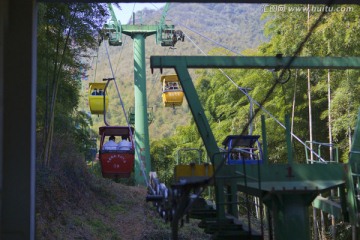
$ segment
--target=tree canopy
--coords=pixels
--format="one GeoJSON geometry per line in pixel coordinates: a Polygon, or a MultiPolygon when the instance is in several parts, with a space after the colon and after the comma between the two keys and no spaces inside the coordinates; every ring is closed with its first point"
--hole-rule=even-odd
{"type": "Polygon", "coordinates": [[[91,56],[89,52],[97,47],[98,41],[98,33],[108,15],[105,4],[57,3],[40,3],[38,17],[38,60],[37,103],[37,130],[41,147],[38,153],[44,165],[49,165],[51,157],[51,150],[53,146],[53,139],[66,134],[73,135],[79,142],[79,151],[85,151],[91,144],[90,137],[89,124],[91,124],[91,117],[78,110],[79,99],[81,87],[80,80],[81,69],[87,67],[85,59],[91,56]]]}
{"type": "MultiPolygon", "coordinates": [[[[276,121],[284,122],[285,114],[292,115],[291,120],[293,124],[292,132],[304,142],[309,140],[309,110],[307,78],[308,70],[291,70],[284,75],[290,74],[290,78],[280,84],[275,83],[279,73],[266,70],[251,70],[247,69],[227,70],[208,70],[198,70],[198,78],[194,80],[199,97],[219,147],[226,136],[232,134],[249,134],[249,114],[250,101],[237,87],[245,88],[253,100],[254,110],[257,114],[253,120],[254,134],[261,134],[260,115],[265,115],[267,131],[269,158],[270,162],[278,163],[287,161],[285,138],[285,131],[276,121]]],[[[313,141],[325,143],[333,142],[340,150],[340,160],[346,162],[354,126],[360,103],[358,92],[360,74],[359,70],[311,70],[310,75],[313,133],[313,141]],[[331,126],[331,139],[329,139],[329,126],[331,126]],[[330,112],[328,99],[330,99],[330,112]]],[[[351,11],[326,13],[305,43],[299,54],[301,56],[359,56],[359,26],[360,7],[353,5],[351,11]]],[[[256,51],[249,51],[252,55],[273,56],[280,53],[286,56],[293,56],[308,33],[310,27],[319,17],[321,13],[317,12],[310,12],[309,19],[306,11],[294,13],[287,11],[263,13],[262,19],[266,20],[265,33],[270,40],[260,45],[256,51]]],[[[158,144],[176,141],[176,150],[185,147],[202,148],[202,144],[193,120],[190,125],[176,128],[176,136],[152,142],[161,149],[158,144]]],[[[306,159],[304,145],[293,138],[294,156],[296,161],[304,163],[306,159]]],[[[219,55],[228,55],[227,51],[218,49],[211,51],[219,55]]],[[[325,151],[324,155],[328,157],[329,153],[325,151]]]]}

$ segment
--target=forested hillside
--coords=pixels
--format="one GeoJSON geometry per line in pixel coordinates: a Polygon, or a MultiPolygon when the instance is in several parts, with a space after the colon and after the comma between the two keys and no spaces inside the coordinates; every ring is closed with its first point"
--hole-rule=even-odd
{"type": "MultiPolygon", "coordinates": [[[[239,88],[247,89],[254,105],[253,113],[257,113],[252,123],[253,129],[253,134],[261,134],[260,114],[266,116],[269,158],[272,163],[285,163],[287,158],[284,130],[279,123],[284,124],[285,113],[289,115],[291,120],[291,130],[299,140],[293,138],[294,154],[296,161],[304,163],[306,160],[304,142],[311,140],[315,142],[332,143],[339,148],[339,161],[347,161],[348,153],[355,121],[358,113],[360,102],[358,94],[359,89],[360,74],[359,70],[296,70],[286,71],[282,78],[278,79],[281,72],[274,72],[267,70],[254,70],[238,69],[234,70],[199,70],[195,80],[198,93],[219,146],[228,134],[249,134],[249,100],[239,88]]],[[[256,50],[247,52],[253,55],[264,56],[274,56],[280,53],[286,56],[359,56],[360,31],[359,6],[352,6],[351,11],[329,12],[323,15],[319,12],[311,12],[308,18],[307,10],[294,13],[286,11],[264,13],[261,19],[266,20],[265,31],[266,37],[270,38],[269,42],[262,43],[256,50]],[[317,22],[316,27],[311,27],[317,22]],[[321,21],[317,20],[321,15],[321,21]]],[[[175,163],[176,153],[179,149],[186,147],[203,148],[203,144],[197,132],[196,126],[193,121],[190,125],[178,127],[174,136],[153,142],[151,150],[153,160],[160,171],[163,178],[168,179],[167,170],[160,167],[167,163],[175,163]]],[[[228,51],[216,49],[216,54],[224,53],[228,51]]],[[[195,155],[186,157],[188,161],[195,159],[195,155]]],[[[329,152],[323,153],[326,158],[330,159],[329,152]]]]}
{"type": "MultiPolygon", "coordinates": [[[[100,82],[103,78],[112,77],[111,66],[127,111],[134,103],[133,51],[132,40],[123,35],[123,47],[110,47],[104,42],[98,46],[98,32],[109,17],[106,4],[39,4],[38,25],[37,135],[37,168],[38,172],[37,195],[37,216],[44,239],[62,234],[50,233],[46,229],[66,229],[66,233],[80,229],[86,231],[97,229],[94,234],[112,232],[103,223],[103,206],[117,207],[116,212],[130,214],[119,206],[128,206],[129,200],[121,197],[121,193],[126,190],[120,189],[109,199],[108,182],[99,181],[87,172],[84,157],[91,147],[97,147],[91,139],[97,136],[97,128],[103,124],[103,116],[88,115],[87,88],[89,82],[100,82]],[[101,194],[100,201],[94,201],[94,209],[100,212],[94,222],[93,215],[84,215],[87,211],[85,207],[77,211],[63,211],[63,207],[75,209],[80,205],[89,206],[83,202],[101,194]],[[47,226],[52,223],[62,225],[51,228],[47,226]],[[75,218],[70,219],[69,214],[75,214],[75,218]]],[[[254,107],[253,134],[261,134],[260,114],[266,116],[269,157],[272,163],[285,162],[287,158],[284,130],[278,123],[284,123],[285,113],[291,118],[291,131],[302,141],[310,140],[334,144],[339,147],[340,161],[347,161],[354,125],[360,104],[360,70],[290,70],[279,80],[281,71],[246,69],[200,69],[190,71],[208,120],[219,146],[228,134],[249,134],[249,118],[250,100],[254,107]],[[241,89],[250,93],[248,98],[241,89]]],[[[167,18],[186,34],[185,41],[176,43],[176,50],[155,45],[155,36],[146,37],[146,53],[147,67],[150,55],[246,55],[273,56],[279,53],[288,56],[360,56],[360,6],[354,5],[346,11],[332,11],[323,15],[318,11],[280,11],[272,11],[264,13],[262,5],[208,4],[172,4],[167,18]]],[[[152,164],[162,181],[169,183],[178,150],[187,147],[203,149],[203,144],[199,136],[186,102],[175,110],[161,106],[160,73],[156,70],[153,75],[147,68],[147,85],[148,105],[153,111],[155,117],[150,126],[151,154],[152,164]]],[[[110,105],[107,117],[110,123],[116,125],[125,124],[125,119],[113,84],[109,89],[110,105]]],[[[154,24],[161,18],[161,9],[143,11],[143,24],[154,24]]],[[[293,138],[295,162],[305,162],[304,146],[293,138]]],[[[185,155],[183,161],[194,160],[197,156],[189,154],[185,155]]],[[[80,233],[71,237],[97,236],[80,233]]],[[[137,188],[127,190],[137,196],[137,188]]],[[[114,238],[121,238],[123,233],[118,232],[114,238]]],[[[174,73],[168,69],[165,74],[174,73]]],[[[117,214],[112,219],[119,219],[117,214]]]]}
{"type": "MultiPolygon", "coordinates": [[[[175,24],[175,28],[183,31],[187,35],[184,42],[179,41],[176,45],[176,49],[172,49],[155,44],[155,36],[146,37],[147,86],[148,106],[152,110],[155,117],[153,122],[149,127],[151,140],[174,135],[176,127],[186,125],[190,122],[191,117],[186,101],[181,108],[174,110],[170,108],[163,108],[161,100],[160,72],[156,71],[152,75],[149,66],[149,56],[154,55],[173,55],[238,54],[247,49],[255,47],[266,40],[263,34],[264,20],[260,20],[262,10],[260,5],[241,4],[205,4],[191,3],[187,4],[171,3],[166,19],[167,24],[175,24]],[[227,51],[222,50],[215,53],[210,52],[221,46],[226,47],[227,51]]],[[[133,40],[123,34],[123,46],[119,47],[107,46],[105,42],[99,47],[98,58],[90,59],[91,69],[87,70],[88,82],[83,80],[84,90],[89,82],[99,81],[111,75],[106,47],[108,50],[113,70],[117,79],[126,110],[134,105],[133,70],[133,40]]],[[[113,85],[111,84],[109,113],[107,117],[111,124],[125,124],[125,118],[113,85]]],[[[162,9],[156,10],[145,9],[141,12],[136,13],[136,22],[146,24],[157,24],[162,14],[162,9]]],[[[103,124],[103,116],[92,116],[94,123],[94,129],[103,124]]],[[[87,95],[84,91],[82,100],[85,107],[85,111],[89,111],[87,105],[87,95]]],[[[192,70],[193,79],[196,80],[196,72],[192,70]]],[[[164,74],[174,73],[167,69],[164,74]]],[[[94,56],[98,55],[95,51],[94,56]]]]}
{"type": "MultiPolygon", "coordinates": [[[[339,147],[341,160],[345,162],[359,103],[356,93],[360,72],[352,70],[334,70],[330,71],[320,70],[292,70],[285,75],[291,74],[289,79],[276,81],[278,74],[267,70],[238,70],[190,70],[192,78],[196,86],[219,146],[228,134],[239,134],[248,132],[249,99],[237,87],[247,88],[253,101],[254,111],[258,113],[253,122],[254,134],[260,134],[260,115],[265,114],[267,118],[270,158],[274,162],[285,162],[286,156],[283,129],[276,121],[284,122],[285,114],[290,114],[292,123],[292,131],[303,142],[293,141],[296,161],[305,162],[304,142],[310,140],[318,142],[333,143],[339,147]]],[[[310,28],[322,14],[318,11],[310,12],[309,19],[303,5],[293,5],[301,10],[296,12],[280,11],[264,12],[264,5],[236,4],[172,4],[167,14],[167,22],[172,23],[186,34],[185,41],[176,43],[176,49],[165,48],[155,44],[155,36],[146,37],[146,51],[147,67],[150,55],[255,55],[274,56],[280,53],[286,56],[298,55],[303,56],[353,56],[358,54],[359,34],[359,7],[354,5],[346,11],[335,11],[326,13],[316,28],[313,29],[308,40],[303,42],[310,28]]],[[[174,163],[177,150],[186,147],[202,148],[203,145],[198,135],[186,102],[175,110],[163,107],[161,102],[160,73],[156,70],[153,75],[147,68],[147,85],[148,105],[155,117],[149,128],[150,134],[152,157],[156,167],[158,161],[174,163]]],[[[127,110],[133,105],[133,59],[132,40],[123,35],[123,47],[109,47],[104,44],[99,47],[98,58],[92,58],[92,68],[87,72],[89,76],[88,81],[98,81],[111,75],[106,47],[109,54],[112,66],[119,82],[120,90],[127,110]]],[[[109,118],[112,124],[125,124],[125,119],[114,90],[112,91],[109,118]]],[[[136,23],[142,19],[144,24],[156,24],[161,15],[161,10],[145,10],[137,14],[136,23]]],[[[92,116],[95,123],[94,129],[103,124],[102,116],[92,116]]],[[[167,69],[164,74],[174,73],[167,69]]],[[[84,94],[83,101],[88,100],[84,94]]]]}
{"type": "MultiPolygon", "coordinates": [[[[108,16],[106,4],[88,7],[81,5],[54,7],[50,4],[39,8],[38,54],[39,64],[37,127],[41,142],[39,154],[48,164],[54,132],[71,133],[82,142],[81,151],[85,151],[92,144],[89,140],[89,123],[94,120],[95,137],[97,127],[103,124],[103,116],[94,116],[88,118],[87,94],[86,89],[89,82],[100,81],[105,77],[111,76],[110,62],[116,78],[127,110],[133,105],[133,55],[132,40],[124,35],[122,47],[109,47],[104,42],[98,47],[98,31],[106,20],[108,16]],[[72,16],[73,11],[82,14],[72,16]],[[81,79],[81,73],[88,76],[81,79]]],[[[282,120],[286,112],[292,115],[293,132],[304,141],[310,139],[309,122],[312,123],[312,137],[314,141],[337,143],[344,153],[341,157],[345,160],[359,103],[358,89],[359,72],[352,70],[311,70],[291,71],[290,78],[272,88],[275,81],[274,74],[266,70],[227,70],[223,73],[218,70],[196,70],[191,73],[209,120],[219,144],[227,134],[238,134],[246,132],[249,109],[249,100],[233,83],[250,90],[250,96],[254,99],[255,111],[260,107],[255,103],[265,102],[263,106],[278,119],[282,120]],[[311,121],[308,108],[311,104],[311,121]],[[272,89],[266,100],[263,98],[272,89]]],[[[295,52],[302,43],[310,28],[320,16],[321,12],[315,11],[308,16],[307,11],[276,11],[263,13],[263,5],[223,4],[173,4],[169,10],[167,18],[186,34],[185,41],[176,43],[176,49],[155,45],[155,36],[146,37],[146,60],[152,55],[239,55],[240,51],[248,54],[273,56],[280,53],[288,57],[296,53],[301,56],[355,56],[359,54],[359,6],[353,5],[346,11],[328,12],[311,32],[310,38],[305,41],[299,52],[295,52]]],[[[196,130],[186,103],[175,111],[162,106],[158,71],[151,75],[149,67],[147,73],[148,106],[153,110],[155,118],[150,127],[150,139],[168,142],[175,141],[178,148],[191,145],[198,147],[203,146],[196,134],[196,130]]],[[[278,137],[282,131],[275,122],[269,119],[270,138],[275,137],[269,143],[274,152],[270,158],[274,161],[282,161],[283,145],[278,137]]],[[[111,124],[125,124],[125,119],[113,86],[110,86],[110,110],[107,116],[111,124]]],[[[141,17],[144,23],[155,24],[162,14],[160,10],[144,10],[141,17]]],[[[301,146],[294,142],[299,160],[303,161],[304,154],[301,146]]],[[[254,120],[254,132],[259,133],[259,115],[254,120]]],[[[169,69],[165,74],[172,73],[169,69]]]]}
{"type": "MultiPolygon", "coordinates": [[[[106,4],[92,4],[40,3],[38,14],[38,50],[37,117],[37,182],[36,205],[37,239],[79,238],[94,239],[158,239],[169,236],[169,229],[154,214],[146,204],[137,204],[144,201],[144,189],[131,188],[99,178],[99,169],[97,164],[90,166],[91,173],[85,163],[90,149],[98,146],[92,139],[97,136],[97,128],[104,124],[102,116],[88,116],[87,90],[88,82],[99,81],[105,77],[112,77],[107,51],[109,52],[112,67],[127,111],[133,104],[133,53],[132,40],[124,35],[122,47],[109,47],[104,43],[98,46],[98,32],[109,17],[106,4]]],[[[264,22],[259,20],[261,12],[249,5],[238,11],[250,12],[248,16],[244,16],[248,22],[243,23],[231,16],[231,12],[222,12],[211,4],[206,7],[199,4],[180,5],[174,4],[169,11],[168,17],[182,23],[181,28],[188,36],[185,40],[176,45],[176,49],[163,48],[155,45],[155,37],[151,36],[146,39],[146,53],[147,65],[150,55],[197,55],[208,54],[216,46],[229,44],[228,48],[235,52],[254,47],[265,39],[259,33],[254,37],[233,30],[222,34],[223,22],[218,20],[221,17],[233,21],[225,24],[234,26],[254,23],[254,28],[261,34],[264,22]],[[206,22],[199,25],[196,21],[189,21],[192,17],[206,22]],[[232,43],[228,43],[223,40],[228,38],[232,43]],[[213,31],[220,32],[215,37],[213,31]]],[[[154,109],[155,120],[150,126],[150,138],[155,140],[174,135],[177,127],[189,125],[191,117],[186,103],[174,113],[173,109],[166,109],[162,107],[158,72],[151,75],[148,68],[148,105],[154,109]]],[[[125,120],[114,87],[110,85],[110,105],[108,119],[111,124],[124,124],[125,120]]],[[[190,226],[190,230],[184,232],[183,239],[208,239],[201,231],[190,226]]],[[[149,23],[153,24],[160,19],[161,11],[144,10],[143,19],[149,18],[149,23]]],[[[228,49],[223,54],[231,54],[228,49]]],[[[163,159],[165,152],[159,157],[163,159]]]]}

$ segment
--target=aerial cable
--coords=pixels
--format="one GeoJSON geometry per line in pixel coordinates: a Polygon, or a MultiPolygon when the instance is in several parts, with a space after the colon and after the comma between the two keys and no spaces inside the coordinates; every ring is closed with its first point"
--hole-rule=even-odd
{"type": "Polygon", "coordinates": [[[95,66],[94,77],[93,82],[95,82],[96,78],[97,68],[98,60],[99,46],[97,49],[96,55],[95,58],[96,56],[95,66]]]}
{"type": "Polygon", "coordinates": [[[126,43],[127,38],[125,38],[124,43],[123,41],[122,47],[120,51],[119,57],[117,63],[115,70],[115,75],[117,75],[117,71],[120,64],[120,60],[124,49],[124,46],[126,43]]]}
{"type": "MultiPolygon", "coordinates": [[[[225,46],[224,45],[219,43],[214,40],[211,39],[207,37],[201,33],[184,25],[180,23],[177,23],[180,25],[197,34],[210,41],[214,43],[218,46],[222,47],[230,52],[240,56],[244,56],[242,54],[238,53],[234,50],[230,49],[229,47],[225,46]]],[[[283,84],[287,83],[289,81],[291,74],[291,72],[289,68],[288,70],[288,77],[284,80],[283,81],[281,77],[277,77],[275,74],[276,71],[274,70],[270,70],[266,69],[269,71],[273,72],[274,78],[277,82],[278,81],[283,84]]]]}
{"type": "MultiPolygon", "coordinates": [[[[118,96],[119,97],[121,106],[122,106],[123,112],[125,116],[126,122],[130,130],[130,133],[131,131],[129,123],[128,118],[124,105],[120,92],[118,89],[118,87],[116,81],[114,81],[118,96]]],[[[112,78],[115,79],[115,77],[112,66],[109,54],[108,49],[105,43],[105,47],[109,63],[110,69],[112,73],[112,78]]]]}
{"type": "Polygon", "coordinates": [[[133,9],[132,8],[132,13],[133,13],[135,8],[136,2],[134,2],[133,9]]]}
{"type": "MultiPolygon", "coordinates": [[[[294,85],[294,89],[292,103],[292,115],[291,120],[292,118],[291,125],[291,133],[293,132],[294,126],[295,111],[296,99],[297,85],[298,75],[298,71],[299,73],[298,68],[295,73],[294,85]]],[[[291,138],[291,143],[292,141],[292,136],[291,138]]]]}
{"type": "MultiPolygon", "coordinates": [[[[241,87],[236,84],[222,69],[219,69],[225,76],[230,81],[234,84],[233,85],[237,87],[239,91],[240,91],[245,95],[252,101],[249,102],[252,102],[256,104],[259,108],[260,109],[266,113],[274,120],[283,128],[286,129],[286,126],[283,124],[273,115],[262,106],[264,105],[259,103],[251,97],[244,88],[241,87]]],[[[309,150],[313,152],[315,156],[316,156],[320,159],[318,160],[325,162],[325,160],[318,155],[315,151],[311,149],[298,137],[292,132],[291,131],[291,135],[297,140],[304,146],[309,150]]],[[[254,118],[254,117],[258,111],[255,111],[255,115],[248,121],[251,122],[252,122],[254,118]]],[[[247,125],[242,132],[243,133],[247,127],[247,125]]],[[[277,83],[273,85],[274,87],[277,83]]],[[[249,125],[249,124],[250,123],[246,124],[249,125]]]]}
{"type": "MultiPolygon", "coordinates": [[[[308,39],[323,17],[326,14],[325,9],[317,20],[313,25],[305,38],[300,44],[297,50],[292,58],[283,70],[281,74],[280,73],[280,78],[282,78],[284,73],[284,70],[288,69],[291,64],[300,52],[302,49],[305,43],[308,39]]],[[[208,179],[204,180],[204,185],[201,189],[201,190],[194,194],[196,199],[201,195],[208,185],[212,183],[215,179],[216,174],[218,173],[224,164],[224,159],[220,164],[215,170],[214,174],[210,177],[208,179]]],[[[277,81],[276,81],[266,95],[266,96],[263,100],[259,105],[259,107],[253,116],[253,117],[250,121],[254,120],[253,119],[259,111],[259,110],[267,100],[272,93],[279,82],[277,81]]],[[[184,212],[185,212],[190,209],[192,205],[195,201],[191,201],[186,207],[184,212]]],[[[230,81],[236,86],[235,82],[230,79],[231,78],[227,76],[230,81]]],[[[244,89],[239,88],[237,88],[241,91],[245,94],[247,93],[243,90],[244,89]]],[[[331,6],[332,2],[332,0],[330,0],[327,6],[331,6]]],[[[245,126],[245,127],[242,132],[245,132],[248,126],[245,126]]],[[[279,121],[278,123],[282,126],[283,126],[279,121]]],[[[224,154],[221,152],[217,153],[220,154],[224,154]]],[[[270,112],[265,111],[268,113],[270,112]]]]}
{"type": "MultiPolygon", "coordinates": [[[[127,115],[123,101],[118,87],[116,81],[110,58],[110,57],[106,43],[105,45],[106,51],[109,63],[110,69],[112,73],[112,77],[113,77],[118,96],[120,101],[126,121],[127,125],[128,126],[132,142],[133,141],[134,141],[133,135],[134,136],[129,123],[128,115],[127,115]]],[[[145,173],[143,161],[140,160],[140,164],[141,170],[144,176],[144,180],[145,180],[147,186],[151,188],[153,190],[151,185],[149,184],[146,173],[145,173]]],[[[139,152],[136,147],[135,149],[137,156],[140,156],[139,152]]]]}
{"type": "MultiPolygon", "coordinates": [[[[281,72],[279,78],[280,79],[282,79],[285,73],[289,68],[294,60],[296,59],[298,55],[302,50],[305,44],[308,40],[313,32],[317,27],[327,12],[325,11],[326,7],[324,9],[319,17],[311,27],[303,40],[299,45],[293,56],[290,59],[290,60],[281,72]]],[[[276,81],[268,92],[265,97],[259,105],[259,108],[255,110],[255,114],[254,114],[253,118],[256,116],[260,109],[265,110],[261,107],[265,103],[272,93],[279,82],[280,81],[276,81]]],[[[245,131],[252,119],[246,124],[242,132],[246,132],[245,131]]],[[[292,133],[290,134],[293,136],[299,141],[303,144],[297,136],[292,133]]],[[[327,5],[329,8],[332,4],[333,0],[330,0],[328,4],[327,5]]],[[[286,129],[285,126],[278,122],[282,127],[286,129]]],[[[313,152],[315,152],[314,151],[306,146],[306,148],[313,152]]],[[[315,154],[321,160],[325,162],[324,160],[315,154]]]]}
{"type": "MultiPolygon", "coordinates": [[[[155,15],[151,18],[147,19],[147,22],[150,22],[154,20],[156,23],[156,16],[155,15]]],[[[153,3],[150,4],[155,8],[157,9],[155,10],[159,10],[159,8],[153,3]]],[[[153,10],[152,8],[151,10],[153,10]]]]}
{"type": "MultiPolygon", "coordinates": [[[[117,92],[123,111],[130,134],[132,142],[133,141],[134,141],[133,135],[127,114],[125,108],[120,92],[118,88],[113,70],[111,62],[110,57],[106,43],[105,45],[106,51],[109,63],[109,64],[112,74],[117,92]]],[[[143,173],[146,184],[148,187],[149,185],[153,191],[152,186],[150,186],[148,181],[147,176],[144,169],[143,161],[140,161],[140,165],[142,173],[143,173]]],[[[140,155],[138,151],[136,147],[135,150],[137,154],[137,156],[141,156],[140,155]]]]}
{"type": "Polygon", "coordinates": [[[212,39],[197,31],[186,26],[182,24],[177,22],[177,24],[182,26],[187,29],[201,36],[211,42],[212,42],[218,46],[219,46],[237,55],[242,56],[241,54],[236,52],[235,50],[231,49],[228,47],[212,39]]]}
{"type": "Polygon", "coordinates": [[[155,77],[153,78],[154,80],[155,79],[155,81],[153,80],[152,82],[153,83],[152,87],[149,92],[147,98],[148,100],[150,95],[151,97],[151,93],[155,86],[155,85],[156,79],[157,79],[158,79],[159,75],[159,73],[157,72],[155,77]]]}
{"type": "MultiPolygon", "coordinates": [[[[236,52],[235,50],[231,49],[228,47],[208,37],[207,37],[203,34],[195,30],[190,28],[183,24],[178,22],[179,21],[173,21],[174,23],[183,27],[197,34],[210,41],[211,42],[212,42],[221,47],[235,54],[242,56],[241,54],[236,52]]],[[[159,10],[159,8],[157,8],[154,4],[154,6],[159,10]]],[[[189,36],[188,38],[190,39],[189,36]]],[[[193,41],[192,42],[195,44],[193,41]]],[[[170,11],[170,8],[169,9],[170,11]]]]}
{"type": "Polygon", "coordinates": [[[150,4],[154,6],[152,7],[154,7],[158,10],[160,9],[153,3],[150,4]]]}
{"type": "Polygon", "coordinates": [[[133,7],[129,21],[128,20],[128,24],[130,20],[130,24],[132,24],[132,22],[136,21],[133,19],[134,15],[135,7],[136,3],[135,1],[133,7]],[[132,20],[134,21],[131,21],[132,20]]]}
{"type": "MultiPolygon", "coordinates": [[[[307,35],[303,41],[300,44],[293,57],[292,58],[283,70],[280,75],[280,78],[282,78],[286,69],[288,69],[291,64],[295,59],[297,56],[301,51],[305,43],[309,38],[312,33],[318,25],[326,13],[324,9],[320,16],[310,29],[307,35]]],[[[253,114],[253,119],[259,111],[260,109],[265,110],[262,107],[272,93],[279,82],[277,81],[276,81],[268,92],[263,100],[259,105],[259,107],[255,112],[254,116],[253,114]]],[[[215,170],[214,174],[210,178],[205,181],[205,185],[209,185],[215,178],[216,174],[222,167],[225,161],[221,161],[221,163],[219,167],[215,170]]],[[[195,194],[197,199],[200,195],[205,190],[206,186],[204,186],[199,192],[195,194]]],[[[191,206],[194,201],[192,203],[188,204],[185,210],[189,210],[191,206]]],[[[234,81],[230,79],[231,78],[227,76],[230,81],[236,86],[237,86],[234,81]]],[[[244,89],[239,88],[237,88],[241,91],[245,94],[247,93],[243,90],[244,89]]],[[[245,126],[242,132],[245,132],[248,127],[249,126],[245,126]]],[[[327,6],[331,6],[332,2],[332,0],[330,0],[327,6]]],[[[285,127],[284,125],[279,122],[278,122],[281,126],[285,127]]],[[[253,120],[251,118],[247,125],[249,124],[249,122],[253,120]]],[[[269,114],[268,110],[266,112],[269,114]]],[[[222,154],[221,152],[218,154],[222,154]]]]}
{"type": "Polygon", "coordinates": [[[133,7],[130,18],[128,22],[130,21],[131,25],[134,21],[135,23],[135,19],[133,19],[134,15],[135,7],[136,3],[135,1],[133,7]]]}
{"type": "Polygon", "coordinates": [[[189,41],[193,43],[195,47],[197,47],[200,52],[207,56],[207,55],[194,41],[186,34],[184,33],[186,32],[183,32],[185,36],[186,36],[188,40],[191,40],[189,41]]]}
{"type": "MultiPolygon", "coordinates": [[[[307,35],[304,39],[299,45],[298,49],[296,50],[294,55],[289,62],[281,72],[280,75],[272,86],[267,94],[261,103],[259,103],[252,98],[250,96],[245,90],[237,85],[222,69],[217,69],[223,73],[225,77],[233,83],[239,90],[256,104],[259,108],[255,112],[251,119],[247,123],[243,129],[242,134],[244,133],[259,111],[261,109],[277,122],[280,126],[286,129],[286,127],[269,112],[263,107],[263,105],[271,95],[278,83],[284,83],[288,81],[290,77],[290,73],[286,80],[281,80],[284,76],[287,71],[289,71],[289,67],[294,60],[301,51],[304,45],[307,41],[312,33],[320,22],[323,17],[327,12],[323,12],[320,16],[310,29],[307,35]]],[[[308,149],[314,153],[314,155],[318,157],[320,161],[326,162],[318,155],[311,149],[299,138],[293,133],[291,133],[292,136],[308,149]]],[[[184,33],[187,38],[205,55],[207,55],[188,35],[184,33]]]]}
{"type": "MultiPolygon", "coordinates": [[[[154,90],[155,84],[153,83],[152,87],[149,92],[147,96],[147,99],[149,99],[149,97],[151,94],[149,93],[152,93],[153,88],[154,90]]],[[[169,47],[167,50],[166,55],[167,57],[169,54],[169,52],[171,49],[174,50],[176,49],[173,49],[169,47]]],[[[158,77],[160,73],[158,71],[153,79],[158,79],[158,77]]],[[[154,82],[153,80],[152,82],[154,82]]]]}

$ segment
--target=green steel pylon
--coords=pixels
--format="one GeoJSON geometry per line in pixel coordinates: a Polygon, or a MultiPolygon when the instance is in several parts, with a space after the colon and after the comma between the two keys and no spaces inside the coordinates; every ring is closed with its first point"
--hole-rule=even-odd
{"type": "MultiPolygon", "coordinates": [[[[122,33],[129,36],[133,39],[134,61],[134,82],[135,104],[135,151],[135,181],[137,185],[146,185],[146,179],[151,169],[149,136],[148,124],[146,84],[146,73],[145,66],[146,68],[145,55],[145,37],[156,34],[157,35],[162,33],[163,25],[135,25],[135,21],[133,20],[134,25],[122,25],[121,29],[122,33]]],[[[157,41],[160,36],[156,36],[157,41]]],[[[175,27],[169,26],[173,29],[175,27]]]]}
{"type": "Polygon", "coordinates": [[[135,113],[135,149],[136,147],[135,156],[135,180],[137,185],[146,185],[145,179],[149,173],[151,168],[149,136],[148,128],[147,105],[146,82],[146,73],[145,66],[146,68],[145,55],[145,37],[156,33],[157,26],[141,25],[142,26],[130,25],[123,25],[123,33],[132,37],[133,41],[134,55],[134,79],[135,113]]]}

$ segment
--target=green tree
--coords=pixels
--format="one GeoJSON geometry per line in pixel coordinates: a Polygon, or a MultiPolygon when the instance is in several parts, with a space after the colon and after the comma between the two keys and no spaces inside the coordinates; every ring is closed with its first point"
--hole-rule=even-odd
{"type": "Polygon", "coordinates": [[[107,16],[106,5],[102,4],[82,4],[48,3],[46,4],[39,4],[38,39],[38,88],[37,101],[38,105],[37,112],[37,127],[38,131],[43,137],[43,144],[41,153],[44,165],[48,166],[51,158],[51,154],[52,144],[55,132],[62,134],[71,132],[75,133],[74,117],[86,119],[86,115],[76,113],[79,101],[80,77],[80,69],[88,67],[83,62],[84,57],[89,57],[88,52],[97,46],[97,34],[107,16]]]}

